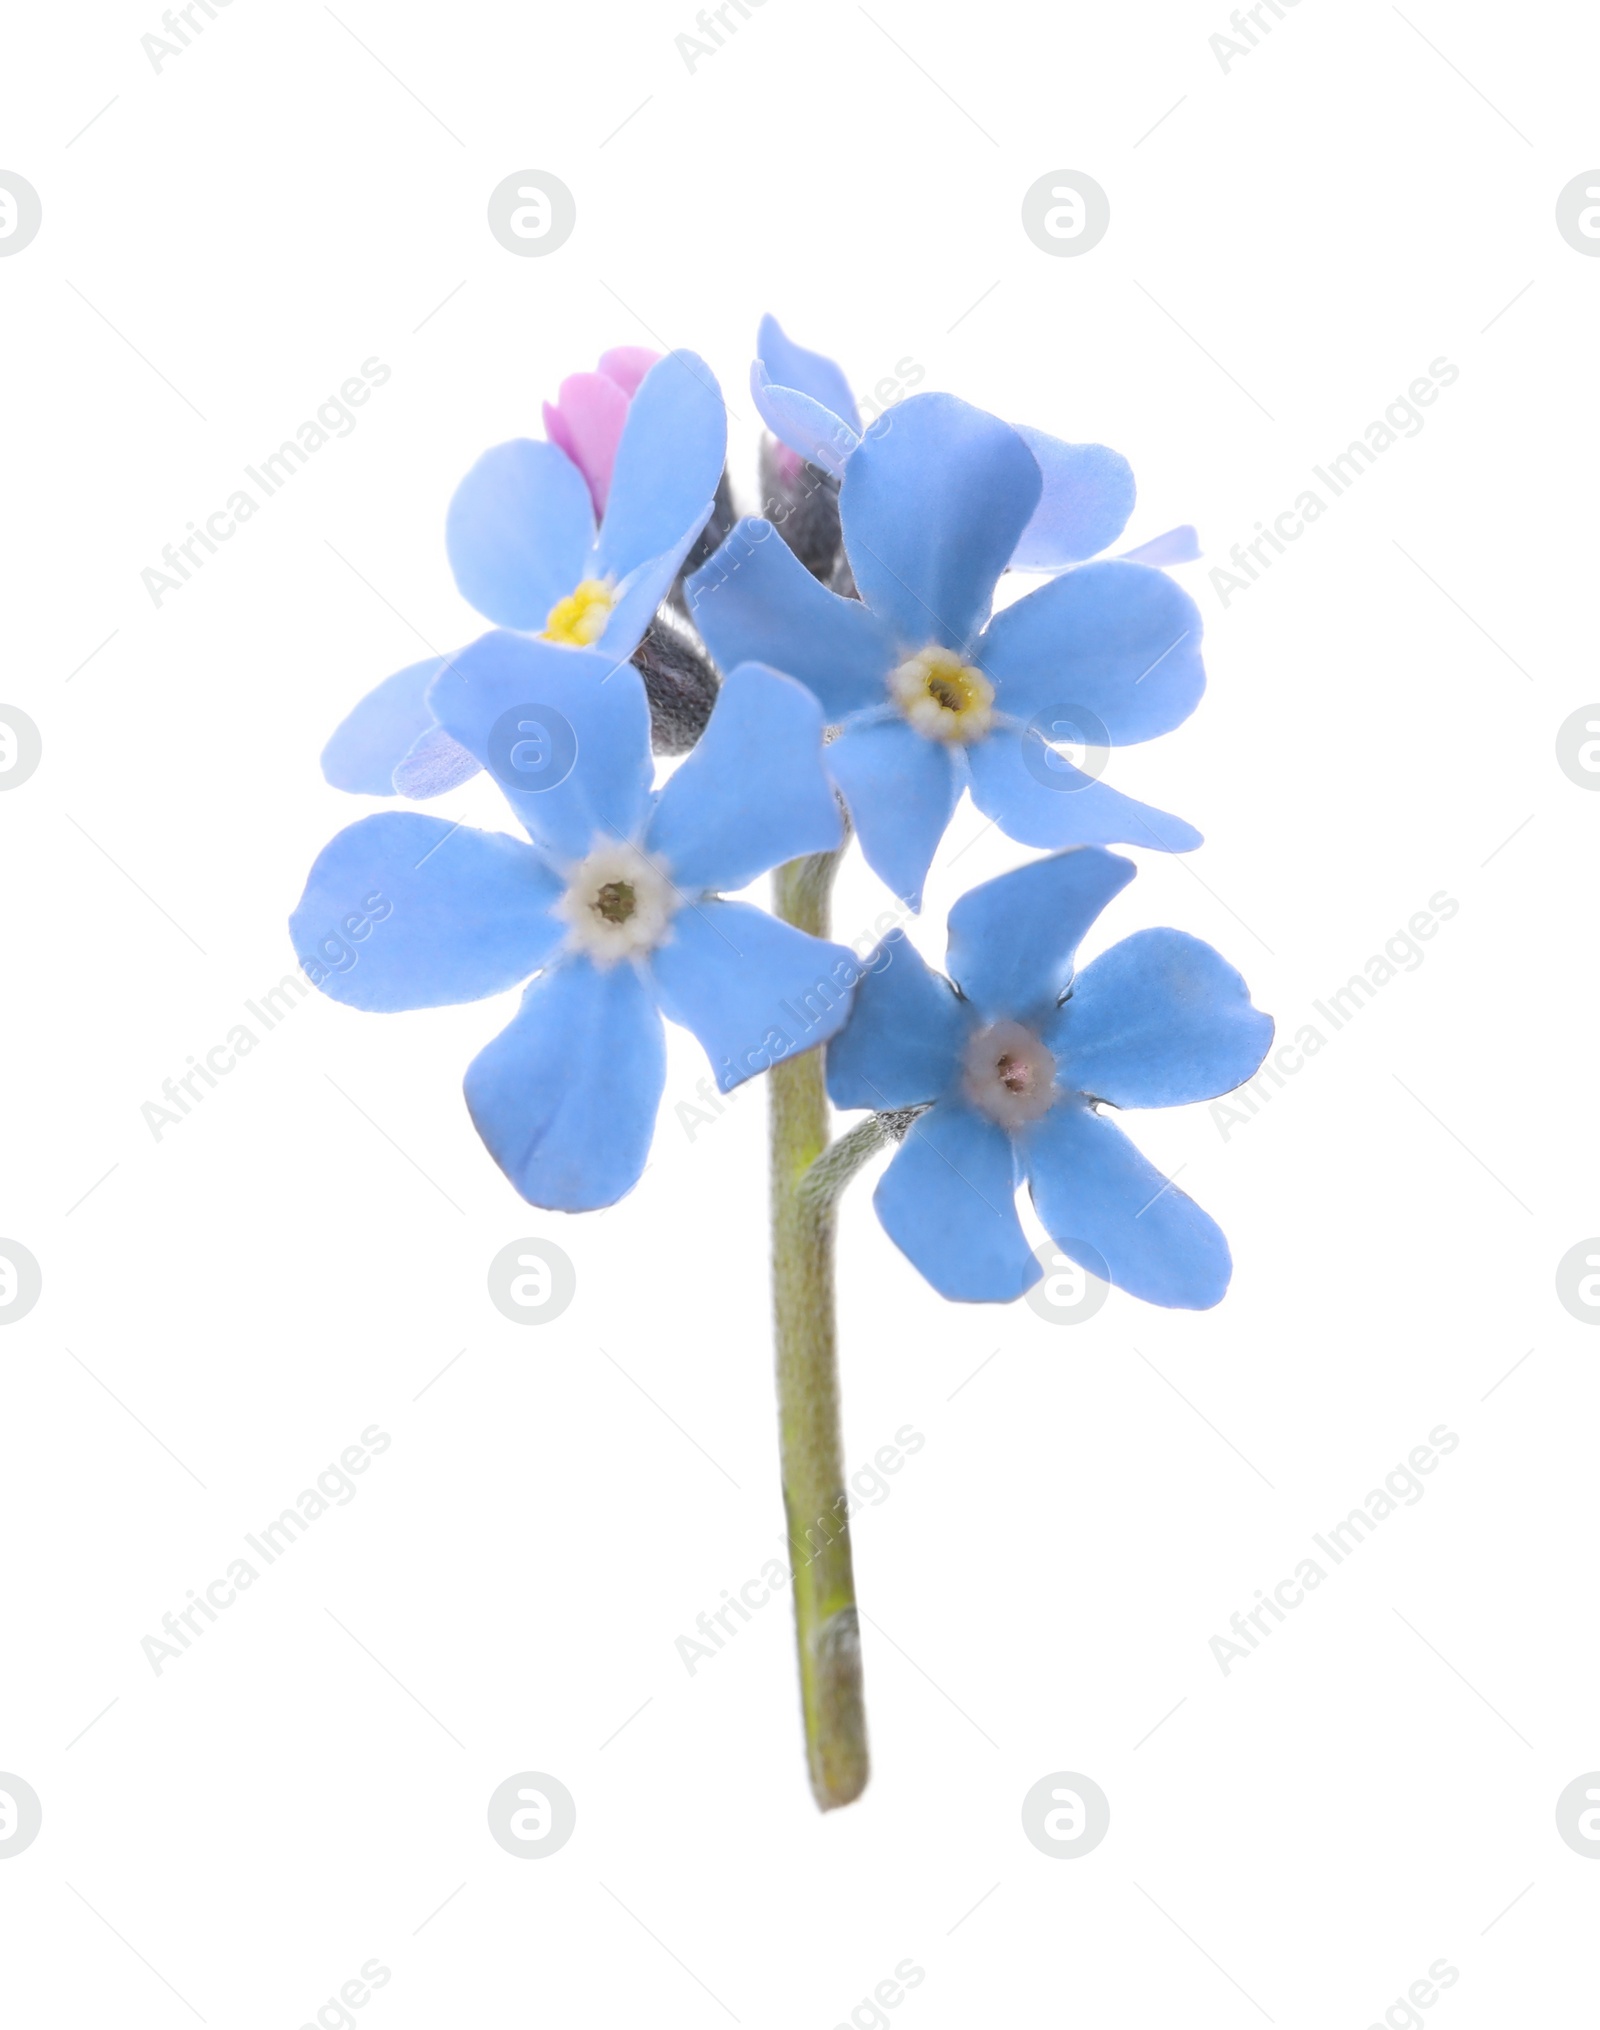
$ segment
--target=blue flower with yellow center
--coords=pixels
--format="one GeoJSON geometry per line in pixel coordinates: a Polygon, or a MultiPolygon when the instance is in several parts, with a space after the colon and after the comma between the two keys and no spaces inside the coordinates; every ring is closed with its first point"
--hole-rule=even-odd
{"type": "MultiPolygon", "coordinates": [[[[720,390],[708,366],[695,354],[681,349],[655,362],[629,397],[602,514],[597,522],[591,482],[563,449],[546,440],[516,439],[485,452],[463,479],[450,504],[445,525],[448,557],[459,591],[489,622],[566,646],[604,649],[615,662],[633,654],[710,514],[725,462],[726,418],[720,390]]],[[[435,657],[406,667],[372,690],[336,729],[323,754],[324,775],[334,787],[357,793],[431,798],[475,775],[480,764],[441,728],[428,708],[428,693],[448,659],[435,657]]]]}
{"type": "Polygon", "coordinates": [[[841,597],[814,578],[763,519],[745,520],[688,583],[692,615],[722,666],[755,659],[784,670],[811,688],[838,734],[826,750],[830,773],[847,800],[867,860],[896,893],[918,906],[926,873],[963,787],[1008,836],[1034,847],[1126,843],[1167,851],[1190,851],[1201,835],[1182,820],[1123,795],[1061,754],[1068,740],[1091,750],[1148,740],[1182,723],[1202,696],[1201,617],[1193,600],[1162,571],[1125,557],[1082,562],[993,614],[993,594],[1038,506],[1044,480],[1025,439],[1005,423],[947,394],[914,394],[878,418],[849,456],[839,496],[843,543],[858,598],[841,597]]]}

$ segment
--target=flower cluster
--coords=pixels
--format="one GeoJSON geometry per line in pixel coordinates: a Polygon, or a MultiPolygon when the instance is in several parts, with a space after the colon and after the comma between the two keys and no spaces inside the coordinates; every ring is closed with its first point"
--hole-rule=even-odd
{"type": "Polygon", "coordinates": [[[1208,946],[1176,930],[1143,930],[1074,971],[1077,944],[1136,870],[1111,844],[1185,853],[1201,842],[1187,821],[1134,800],[1060,752],[1069,739],[1098,753],[1167,733],[1194,711],[1204,687],[1199,610],[1163,567],[1198,554],[1189,528],[1112,556],[1135,501],[1128,463],[1104,446],[1065,443],[938,393],[912,393],[863,431],[844,371],[764,319],[750,388],[765,424],[759,515],[734,519],[720,388],[696,354],[619,348],[563,383],[540,440],[520,439],[484,453],[449,503],[445,545],[458,588],[491,628],[459,653],[414,664],[379,684],[334,732],[322,759],[328,781],[357,795],[429,800],[485,770],[497,780],[523,837],[394,809],[359,818],[319,855],[290,926],[307,972],[336,1001],[383,1013],[523,991],[517,1013],[466,1070],[466,1103],[484,1143],[524,1199],[571,1212],[614,1203],[643,1172],[664,1080],[663,1014],[698,1037],[723,1092],[783,1059],[825,1045],[832,1102],[889,1118],[902,1143],[875,1191],[883,1228],[936,1289],[959,1301],[1010,1301],[1041,1275],[1015,1208],[1020,1183],[1059,1248],[1134,1296],[1172,1307],[1216,1304],[1231,1274],[1227,1243],[1205,1213],[1142,1157],[1105,1110],[1186,1104],[1228,1091],[1255,1073],[1273,1033],[1237,974],[1208,946]],[[949,913],[949,980],[931,972],[900,929],[864,959],[732,895],[771,869],[858,838],[867,864],[913,911],[962,790],[1009,839],[1046,853],[964,896],[949,913]],[[382,913],[355,966],[319,965],[318,941],[382,913]],[[1005,573],[1040,581],[995,607],[1005,573]],[[655,756],[684,755],[658,787],[655,756]]]}

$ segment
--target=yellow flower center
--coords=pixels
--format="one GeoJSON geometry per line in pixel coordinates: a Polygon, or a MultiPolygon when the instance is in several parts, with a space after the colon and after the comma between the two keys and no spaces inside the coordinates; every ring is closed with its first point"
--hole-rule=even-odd
{"type": "Polygon", "coordinates": [[[982,671],[944,648],[928,647],[911,656],[889,675],[889,693],[910,725],[926,738],[967,743],[982,739],[990,730],[994,689],[982,671]]]}
{"type": "Polygon", "coordinates": [[[601,636],[608,621],[614,602],[613,589],[606,581],[587,579],[578,584],[571,594],[561,599],[550,609],[542,638],[568,645],[590,646],[601,636]]]}

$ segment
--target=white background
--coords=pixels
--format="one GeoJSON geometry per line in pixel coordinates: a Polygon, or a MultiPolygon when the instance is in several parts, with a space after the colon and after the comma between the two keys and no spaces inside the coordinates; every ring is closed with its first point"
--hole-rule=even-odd
{"type": "MultiPolygon", "coordinates": [[[[0,695],[43,729],[43,765],[0,804],[8,962],[0,1228],[43,1262],[43,1301],[0,1337],[1,1762],[42,1796],[42,1835],[0,1870],[7,2001],[33,2026],[302,2026],[372,1957],[393,1971],[361,2024],[602,2022],[832,2029],[908,1956],[926,1972],[892,2022],[1369,2026],[1442,1956],[1461,1977],[1425,2014],[1443,2030],[1557,2020],[1586,1997],[1599,1870],[1556,1836],[1556,1795],[1600,1760],[1593,1594],[1598,1337],[1556,1302],[1555,1262],[1600,1226],[1594,1171],[1594,841],[1600,803],[1556,768],[1556,728],[1600,693],[1594,641],[1595,297],[1600,271],[1555,232],[1556,192],[1600,158],[1593,106],[1600,28],[1581,7],[1303,0],[1226,73],[1209,46],[1222,4],[924,9],[769,0],[691,74],[675,45],[688,9],[236,0],[157,75],[140,47],[154,7],[16,8],[0,88],[0,162],[42,193],[41,235],[0,269],[0,695]],[[911,1423],[927,1440],[856,1529],[875,1777],[857,1806],[820,1818],[804,1785],[787,1602],[775,1601],[691,1679],[673,1642],[775,1553],[781,1529],[765,1285],[763,1095],[752,1087],[691,1139],[674,1115],[706,1064],[677,1031],[652,1168],[629,1200],[583,1220],[522,1207],[473,1135],[459,1075],[512,1003],[377,1019],[310,999],[159,1143],[139,1110],[292,965],[285,923],[316,850],[363,808],[320,781],[325,734],[380,676],[477,631],[443,558],[444,504],[480,449],[539,428],[539,401],[611,343],[692,344],[722,377],[746,505],[757,432],[743,378],[764,308],[871,388],[901,361],[1003,416],[1126,451],[1142,488],[1128,541],[1194,520],[1208,558],[1181,571],[1207,615],[1209,695],[1175,735],[1113,757],[1108,780],[1199,824],[1208,843],[1185,863],[1150,856],[1095,938],[1173,922],[1218,944],[1288,1034],[1441,888],[1461,905],[1425,953],[1226,1141],[1203,1105],[1128,1124],[1230,1234],[1237,1274],[1216,1312],[1163,1314],[1117,1294],[1084,1326],[942,1303],[895,1253],[856,1186],[841,1241],[842,1356],[852,1465],[911,1423]],[[393,379],[194,580],[156,609],[139,575],[372,355],[393,379]],[[394,1442],[338,1506],[158,1678],[140,1642],[374,1421],[394,1442]],[[1441,356],[1460,378],[1269,574],[1224,609],[1206,574],[1441,356]],[[1226,1678],[1207,1645],[1441,1422],[1461,1443],[1400,1512],[1226,1678]],[[530,1331],[489,1306],[489,1257],[523,1235],[557,1240],[578,1266],[571,1310],[530,1331]],[[488,190],[532,166],[574,190],[577,232],[549,259],[514,259],[485,229],[488,190]],[[573,1841],[534,1865],[489,1840],[489,1792],[522,1769],[555,1773],[578,1800],[573,1841]],[[1092,254],[1050,259],[1021,232],[1021,193],[1059,167],[1103,183],[1113,224],[1092,254]],[[1105,1844],[1063,1863],[1023,1838],[1022,1795],[1056,1769],[1089,1773],[1112,1801],[1105,1844]]],[[[936,959],[950,901],[1024,855],[962,810],[915,936],[936,959]]],[[[888,897],[853,858],[836,931],[865,933],[888,897]]],[[[482,781],[446,811],[502,823],[482,781]]]]}

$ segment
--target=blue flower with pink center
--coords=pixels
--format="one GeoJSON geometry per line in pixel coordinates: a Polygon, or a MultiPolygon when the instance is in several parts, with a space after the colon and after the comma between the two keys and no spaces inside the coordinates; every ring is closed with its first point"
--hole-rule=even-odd
{"type": "Polygon", "coordinates": [[[955,1300],[1005,1302],[1024,1294],[1043,1273],[1016,1214],[1016,1190],[1026,1182],[1037,1214],[1058,1249],[1087,1269],[1149,1303],[1178,1308],[1209,1309],[1225,1295],[1233,1266],[1225,1237],[1209,1216],[1144,1157],[1111,1115],[1117,1111],[1191,1104],[1231,1090],[1254,1074],[1272,1041],[1273,1020],[1253,1007],[1241,976],[1206,943],[1173,928],[1140,930],[1075,971],[1076,949],[1102,910],[1136,874],[1131,861],[1087,846],[1034,862],[967,892],[949,912],[948,980],[930,970],[900,929],[866,959],[849,1024],[828,1048],[828,1089],[835,1106],[887,1113],[918,1110],[873,1197],[885,1231],[937,1291],[955,1300]]]}

